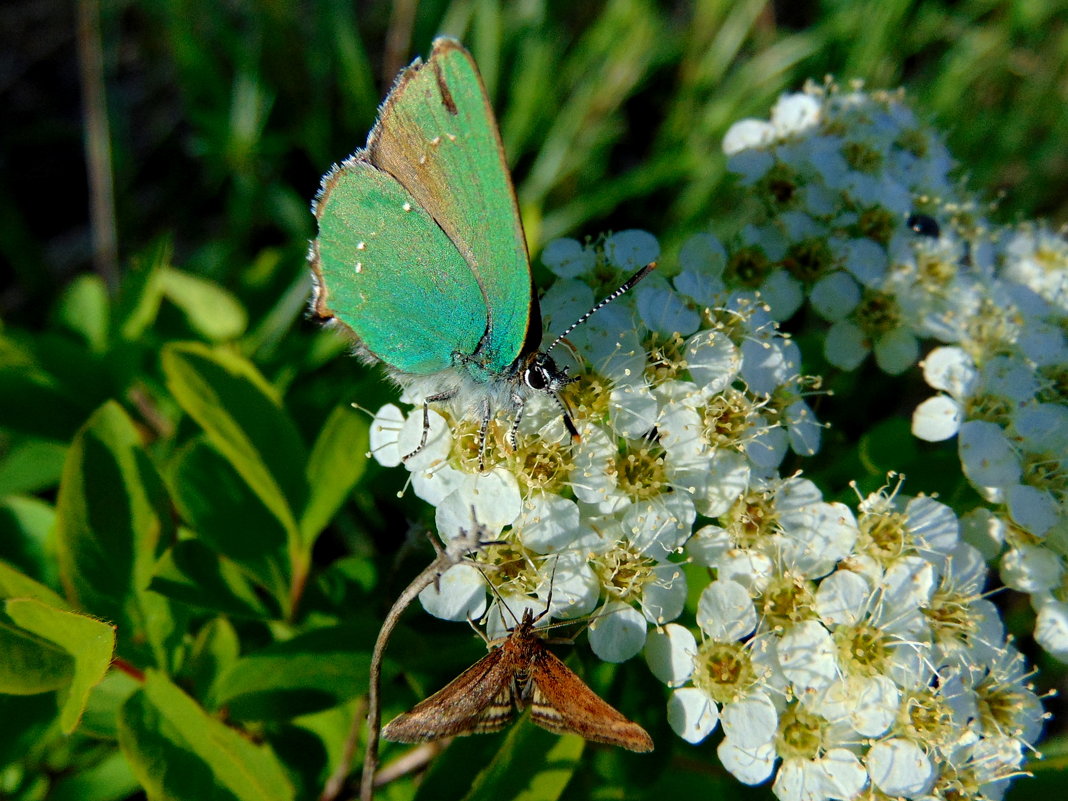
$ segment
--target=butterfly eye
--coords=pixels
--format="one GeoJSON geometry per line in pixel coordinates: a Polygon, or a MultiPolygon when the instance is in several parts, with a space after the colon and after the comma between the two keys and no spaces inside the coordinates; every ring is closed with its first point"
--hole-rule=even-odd
{"type": "Polygon", "coordinates": [[[540,364],[533,364],[524,372],[524,383],[531,389],[538,391],[544,391],[551,383],[552,377],[547,369],[540,364]]]}

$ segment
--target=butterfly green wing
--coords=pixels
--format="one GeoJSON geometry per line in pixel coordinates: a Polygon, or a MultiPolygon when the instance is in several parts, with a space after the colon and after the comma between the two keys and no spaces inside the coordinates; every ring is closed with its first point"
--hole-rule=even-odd
{"type": "Polygon", "coordinates": [[[383,729],[382,735],[385,739],[398,742],[422,742],[450,736],[497,731],[503,727],[515,716],[512,679],[514,670],[503,649],[498,648],[490,652],[442,689],[392,721],[383,729]]]}
{"type": "Polygon", "coordinates": [[[528,254],[513,188],[493,112],[474,61],[457,41],[444,38],[436,40],[428,62],[414,64],[402,73],[380,111],[380,118],[368,140],[368,158],[373,164],[395,177],[436,221],[473,271],[484,295],[489,324],[474,361],[493,374],[505,371],[524,350],[529,328],[535,347],[542,333],[533,298],[528,254]]]}
{"type": "Polygon", "coordinates": [[[395,178],[371,164],[361,151],[326,175],[315,208],[320,233],[312,246],[311,263],[316,282],[315,311],[321,318],[336,318],[352,330],[370,353],[403,373],[431,374],[454,365],[453,353],[474,354],[484,336],[487,317],[486,299],[470,267],[447,235],[421,204],[395,178]]]}

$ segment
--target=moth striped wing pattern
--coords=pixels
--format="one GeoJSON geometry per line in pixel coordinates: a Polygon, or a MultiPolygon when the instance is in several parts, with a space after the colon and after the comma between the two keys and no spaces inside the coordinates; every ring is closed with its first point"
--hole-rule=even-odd
{"type": "Polygon", "coordinates": [[[589,740],[613,745],[637,752],[647,752],[653,750],[653,740],[642,727],[628,719],[598,696],[556,656],[550,652],[535,631],[535,619],[529,609],[519,623],[501,643],[444,688],[389,723],[382,732],[384,739],[402,742],[421,742],[448,736],[498,731],[513,719],[517,710],[530,708],[532,721],[555,734],[575,733],[589,740]]]}
{"type": "Polygon", "coordinates": [[[516,707],[513,697],[513,668],[502,647],[491,651],[439,691],[391,721],[382,731],[382,736],[388,740],[408,743],[423,742],[449,736],[498,731],[514,717],[516,707]]]}
{"type": "Polygon", "coordinates": [[[588,740],[614,745],[636,752],[647,752],[653,750],[653,740],[642,727],[628,719],[593,692],[588,686],[557,657],[538,641],[539,649],[532,660],[530,697],[531,717],[536,724],[556,733],[575,733],[588,740]]]}

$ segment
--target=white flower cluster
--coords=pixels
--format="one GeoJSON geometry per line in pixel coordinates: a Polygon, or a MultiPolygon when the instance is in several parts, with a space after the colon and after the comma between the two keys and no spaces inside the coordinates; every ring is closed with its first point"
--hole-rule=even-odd
{"type": "MultiPolygon", "coordinates": [[[[567,390],[582,440],[572,444],[555,406],[535,398],[527,404],[515,453],[505,443],[510,420],[497,420],[490,425],[486,473],[478,472],[477,418],[447,420],[433,409],[427,445],[406,463],[414,493],[436,507],[438,534],[447,539],[475,521],[503,540],[480,553],[481,568],[457,565],[420,597],[428,611],[447,620],[485,617],[491,634],[499,634],[526,606],[541,611],[552,589],[552,607],[545,618],[585,616],[600,607],[590,628],[590,645],[603,660],[622,661],[641,652],[649,626],[660,626],[680,616],[688,592],[677,558],[699,516],[712,519],[728,511],[755,481],[771,479],[789,450],[806,456],[817,450],[822,429],[805,400],[796,345],[778,334],[763,309],[746,298],[719,297],[725,303],[713,309],[707,266],[697,259],[672,282],[653,275],[633,293],[602,309],[568,338],[581,360],[582,380],[567,390]],[[493,599],[488,599],[485,575],[494,585],[493,599]],[[511,612],[496,608],[502,600],[511,612]]],[[[649,233],[627,230],[586,246],[572,240],[559,240],[546,250],[545,263],[561,277],[540,301],[548,330],[561,329],[594,305],[594,286],[612,288],[626,272],[656,259],[660,246],[649,233]]],[[[422,433],[422,408],[407,417],[391,404],[379,411],[372,427],[372,450],[381,464],[394,465],[417,444],[422,433]]]]}
{"type": "Polygon", "coordinates": [[[966,516],[966,535],[990,560],[1000,556],[1001,579],[1007,586],[1030,595],[1037,612],[1035,639],[1054,656],[1068,660],[1068,241],[1042,226],[1027,224],[1004,230],[990,227],[950,182],[951,161],[938,133],[917,121],[900,96],[810,86],[804,92],[781,97],[768,121],[745,120],[732,127],[723,142],[731,164],[761,211],[762,223],[745,227],[724,264],[723,277],[729,287],[757,286],[779,322],[791,317],[807,297],[813,311],[825,321],[824,356],[839,369],[856,369],[870,349],[886,373],[899,374],[917,362],[922,341],[939,344],[921,362],[925,379],[939,394],[920,404],[913,417],[913,434],[926,441],[942,441],[957,435],[963,473],[989,505],[966,516]],[[945,219],[943,224],[914,212],[916,208],[945,219]]]}
{"type": "MultiPolygon", "coordinates": [[[[773,780],[782,801],[894,797],[999,799],[1040,733],[1044,711],[985,591],[986,557],[1007,546],[1001,569],[1007,583],[1040,598],[1040,637],[1050,650],[1068,655],[1068,595],[1064,502],[1068,380],[1065,352],[1066,245],[1060,238],[1032,227],[996,241],[965,202],[951,207],[950,159],[938,136],[918,123],[896,96],[811,87],[779,101],[769,122],[747,120],[731,128],[725,143],[732,167],[741,173],[759,211],[729,250],[710,233],[687,240],[671,268],[654,274],[568,335],[578,381],[563,392],[582,438],[573,443],[556,407],[542,396],[527,402],[515,451],[507,444],[510,419],[492,420],[482,455],[477,409],[430,409],[427,444],[405,462],[413,492],[435,507],[438,532],[446,540],[477,522],[498,539],[420,595],[424,608],[441,619],[484,619],[490,636],[500,636],[528,607],[558,620],[590,615],[589,644],[601,659],[619,662],[643,652],[653,673],[672,688],[667,717],[681,739],[699,743],[721,724],[720,761],[744,783],[773,780]],[[822,428],[805,399],[820,383],[800,374],[801,351],[776,328],[808,300],[830,363],[854,370],[871,351],[882,370],[897,375],[917,363],[924,340],[942,343],[922,363],[929,384],[941,393],[917,409],[914,432],[933,441],[959,433],[964,472],[991,504],[961,517],[930,497],[903,498],[888,489],[862,500],[857,514],[798,476],[782,477],[783,459],[817,452],[822,428]],[[695,622],[682,619],[688,596],[700,592],[695,622]],[[954,215],[944,230],[928,213],[954,215]]],[[[561,331],[617,286],[623,276],[659,257],[659,243],[644,231],[625,231],[589,244],[562,239],[547,245],[542,259],[557,278],[540,302],[547,331],[561,331]]],[[[414,413],[389,404],[377,412],[371,433],[372,452],[383,465],[398,465],[424,435],[421,398],[405,396],[414,413]]]]}
{"type": "Polygon", "coordinates": [[[721,721],[724,735],[717,748],[721,762],[737,779],[752,785],[774,776],[773,791],[783,801],[854,798],[867,791],[874,797],[999,799],[1041,730],[1042,706],[1028,684],[1022,658],[1005,638],[996,608],[981,594],[987,570],[980,551],[960,539],[958,519],[949,507],[922,495],[906,502],[889,492],[876,493],[861,502],[857,518],[844,504],[825,502],[811,481],[792,478],[754,484],[715,525],[703,526],[685,547],[690,559],[713,570],[716,577],[701,593],[697,614],[701,642],[684,626],[669,623],[650,636],[645,655],[652,671],[674,689],[668,708],[669,722],[682,739],[701,742],[721,721]]]}
{"type": "Polygon", "coordinates": [[[1068,661],[1068,340],[1068,242],[1041,227],[1026,225],[994,233],[989,240],[994,269],[977,294],[977,308],[954,343],[934,348],[921,363],[926,382],[940,393],[919,404],[913,416],[913,434],[927,441],[943,441],[956,435],[963,473],[990,506],[976,509],[964,518],[969,540],[981,548],[988,559],[1000,558],[1000,576],[1005,585],[1029,595],[1037,612],[1035,632],[1036,641],[1059,660],[1068,661]]]}
{"type": "Polygon", "coordinates": [[[920,124],[899,96],[808,85],[803,93],[784,95],[773,108],[770,121],[747,119],[733,125],[723,140],[729,168],[738,174],[757,209],[733,246],[723,274],[728,286],[758,289],[778,322],[791,318],[807,298],[812,311],[825,322],[822,347],[829,363],[844,370],[856,369],[872,351],[878,366],[889,374],[900,374],[915,363],[919,355],[919,338],[938,337],[960,308],[972,278],[959,264],[964,253],[961,241],[941,236],[933,219],[913,212],[944,207],[953,163],[938,133],[920,124]]]}

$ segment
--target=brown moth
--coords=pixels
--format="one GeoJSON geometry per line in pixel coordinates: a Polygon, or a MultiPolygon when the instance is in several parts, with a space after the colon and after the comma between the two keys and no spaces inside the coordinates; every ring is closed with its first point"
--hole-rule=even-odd
{"type": "Polygon", "coordinates": [[[389,723],[381,733],[386,740],[410,743],[427,741],[449,736],[498,731],[514,718],[516,712],[530,707],[533,722],[554,733],[575,733],[588,740],[610,744],[638,752],[653,750],[653,741],[647,732],[600,698],[571,670],[547,648],[535,631],[536,619],[528,608],[522,620],[501,643],[445,687],[389,723]]]}

